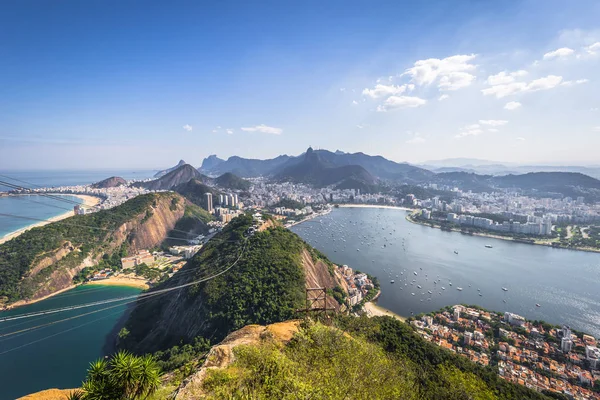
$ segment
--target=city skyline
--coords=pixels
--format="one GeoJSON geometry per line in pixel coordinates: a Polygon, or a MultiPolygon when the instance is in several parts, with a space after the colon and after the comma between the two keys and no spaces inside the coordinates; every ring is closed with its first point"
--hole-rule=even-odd
{"type": "Polygon", "coordinates": [[[196,167],[210,154],[264,159],[283,154],[298,155],[308,147],[381,155],[396,162],[423,163],[430,160],[463,157],[524,164],[598,165],[594,150],[600,143],[600,101],[597,97],[600,54],[600,3],[553,1],[512,1],[495,4],[462,1],[415,4],[339,2],[252,6],[241,3],[205,6],[181,1],[166,5],[150,1],[142,8],[116,2],[6,4],[1,6],[6,62],[0,66],[3,93],[0,111],[0,169],[161,168],[183,159],[196,167]]]}

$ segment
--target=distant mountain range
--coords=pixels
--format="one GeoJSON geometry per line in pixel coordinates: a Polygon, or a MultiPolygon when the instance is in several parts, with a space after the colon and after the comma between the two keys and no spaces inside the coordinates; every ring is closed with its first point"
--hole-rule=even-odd
{"type": "MultiPolygon", "coordinates": [[[[282,155],[268,160],[250,159],[234,156],[224,160],[212,155],[203,160],[202,166],[197,170],[182,161],[156,180],[138,184],[152,190],[172,189],[193,180],[205,185],[231,190],[248,190],[251,184],[242,177],[262,177],[277,181],[286,181],[308,184],[318,187],[333,186],[339,189],[359,189],[363,192],[377,192],[382,185],[415,185],[427,183],[436,183],[478,192],[499,190],[508,188],[521,190],[525,194],[539,197],[582,196],[588,201],[600,200],[600,181],[591,175],[595,171],[593,167],[563,167],[507,166],[491,161],[461,158],[430,162],[434,171],[405,163],[398,163],[379,156],[372,156],[362,153],[347,153],[340,151],[316,150],[310,149],[298,156],[282,155]],[[509,173],[480,173],[487,170],[501,171],[505,167],[528,173],[509,173]],[[577,169],[590,170],[590,175],[576,171],[577,169]],[[536,168],[543,170],[532,172],[527,171],[536,168]],[[482,163],[475,166],[467,163],[482,163]]],[[[596,175],[600,177],[600,167],[596,175]]]]}
{"type": "Polygon", "coordinates": [[[442,172],[467,172],[488,175],[493,175],[524,174],[532,172],[568,172],[581,173],[595,178],[600,180],[600,166],[563,166],[541,165],[520,165],[513,163],[508,163],[476,159],[462,158],[452,158],[454,159],[436,160],[428,161],[418,166],[437,173],[442,172]]]}
{"type": "MultiPolygon", "coordinates": [[[[426,181],[432,178],[435,174],[428,170],[405,163],[397,163],[386,159],[380,156],[372,156],[361,153],[346,153],[339,151],[333,152],[325,150],[309,150],[319,157],[314,159],[327,168],[353,166],[354,170],[347,169],[348,173],[343,175],[343,180],[354,174],[361,174],[354,167],[359,166],[366,170],[372,177],[410,183],[416,183],[426,181]]],[[[230,172],[241,177],[256,177],[260,176],[271,177],[280,176],[291,167],[305,161],[306,152],[296,157],[284,155],[269,160],[246,159],[235,156],[225,160],[219,159],[215,154],[206,158],[199,169],[200,172],[209,176],[215,176],[230,172]]],[[[330,178],[321,177],[327,182],[330,178]]],[[[333,171],[327,171],[330,175],[333,171]]]]}
{"type": "Polygon", "coordinates": [[[565,172],[534,172],[516,175],[512,174],[500,176],[485,175],[463,172],[446,172],[436,174],[436,182],[458,187],[464,190],[471,190],[477,192],[488,192],[498,189],[520,189],[526,194],[538,197],[556,197],[560,195],[574,197],[582,196],[588,201],[597,201],[600,197],[600,180],[581,173],[565,172]]]}
{"type": "MultiPolygon", "coordinates": [[[[363,190],[375,184],[377,179],[372,175],[363,167],[357,164],[337,165],[331,160],[327,160],[324,156],[324,152],[315,151],[310,147],[300,159],[295,159],[272,178],[278,181],[288,181],[298,183],[310,184],[315,186],[322,187],[335,184],[342,185],[346,187],[359,188],[363,190]]],[[[334,153],[326,152],[327,155],[331,154],[338,158],[334,153]]]]}

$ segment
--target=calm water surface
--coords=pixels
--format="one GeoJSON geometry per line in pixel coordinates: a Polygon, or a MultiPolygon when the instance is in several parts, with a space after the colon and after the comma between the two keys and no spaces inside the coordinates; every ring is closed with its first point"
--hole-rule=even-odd
{"type": "MultiPolygon", "coordinates": [[[[90,362],[102,356],[102,350],[106,342],[106,338],[124,312],[126,306],[111,307],[117,303],[103,305],[49,315],[0,323],[0,400],[10,400],[34,392],[50,388],[72,388],[80,386],[90,362]],[[94,313],[64,322],[56,322],[64,319],[90,312],[94,313]],[[4,335],[21,331],[33,327],[39,328],[8,336],[4,335]],[[112,308],[99,312],[94,312],[108,307],[112,308]],[[42,326],[54,322],[55,324],[42,326]]],[[[0,318],[10,315],[18,315],[38,311],[134,295],[139,293],[140,289],[117,286],[90,286],[78,287],[41,302],[9,311],[0,313],[0,318]]]]}
{"type": "Polygon", "coordinates": [[[600,254],[529,245],[450,232],[414,224],[406,221],[406,211],[394,209],[359,208],[340,208],[327,215],[295,226],[291,229],[325,254],[335,263],[344,264],[379,277],[383,291],[378,304],[404,316],[436,310],[445,306],[459,303],[476,304],[492,310],[516,312],[530,319],[539,319],[556,324],[566,324],[600,338],[600,254]],[[509,288],[506,293],[501,287],[509,288]]]}

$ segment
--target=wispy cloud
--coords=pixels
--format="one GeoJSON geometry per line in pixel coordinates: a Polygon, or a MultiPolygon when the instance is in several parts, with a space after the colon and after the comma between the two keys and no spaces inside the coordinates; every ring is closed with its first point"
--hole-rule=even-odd
{"type": "Polygon", "coordinates": [[[523,105],[519,102],[515,101],[512,101],[505,104],[504,109],[509,110],[515,110],[521,107],[523,105]]]}
{"type": "Polygon", "coordinates": [[[426,142],[426,139],[422,137],[420,133],[418,132],[416,132],[408,131],[407,134],[412,137],[405,142],[408,144],[418,144],[426,142]]]}
{"type": "Polygon", "coordinates": [[[476,70],[477,66],[471,63],[476,57],[475,53],[468,55],[456,55],[441,59],[432,58],[423,60],[416,61],[412,67],[407,69],[402,75],[407,75],[411,77],[411,81],[418,85],[429,85],[437,82],[439,89],[452,91],[469,86],[474,81],[475,77],[472,72],[476,70]]]}
{"type": "Polygon", "coordinates": [[[229,134],[233,134],[234,132],[234,130],[232,129],[226,129],[226,133],[229,134]]]}
{"type": "Polygon", "coordinates": [[[560,85],[563,80],[563,76],[549,75],[545,77],[533,80],[529,83],[525,82],[515,82],[504,84],[499,84],[482,90],[483,95],[494,95],[498,98],[501,98],[519,93],[533,92],[542,90],[546,90],[554,88],[560,85]]]}
{"type": "Polygon", "coordinates": [[[439,96],[438,101],[443,101],[449,98],[450,96],[446,94],[443,94],[439,96]]]}
{"type": "Polygon", "coordinates": [[[479,120],[479,124],[489,126],[496,127],[505,125],[509,122],[505,120],[479,120]]]}
{"type": "Polygon", "coordinates": [[[191,125],[187,124],[183,126],[183,129],[189,132],[193,130],[193,127],[191,125]]]}
{"type": "Polygon", "coordinates": [[[575,52],[572,48],[564,47],[544,54],[543,57],[544,60],[548,60],[558,58],[566,58],[571,55],[575,52]]]}
{"type": "Polygon", "coordinates": [[[408,96],[390,96],[384,103],[384,104],[377,107],[377,112],[385,112],[389,110],[407,108],[415,108],[426,104],[428,102],[426,100],[418,97],[408,96]]]}
{"type": "Polygon", "coordinates": [[[241,129],[242,131],[251,132],[258,132],[270,134],[279,135],[283,132],[283,129],[274,127],[272,127],[262,124],[251,127],[242,127],[241,129]]]}

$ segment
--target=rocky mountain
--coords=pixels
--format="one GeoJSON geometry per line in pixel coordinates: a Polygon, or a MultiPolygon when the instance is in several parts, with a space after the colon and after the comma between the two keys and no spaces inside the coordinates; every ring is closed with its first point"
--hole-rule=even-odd
{"type": "Polygon", "coordinates": [[[282,155],[272,159],[263,160],[253,159],[248,159],[236,156],[229,157],[226,161],[224,161],[212,156],[204,160],[202,166],[199,170],[204,174],[211,176],[219,176],[227,172],[229,172],[243,178],[263,176],[271,176],[283,166],[283,165],[292,158],[286,155],[282,155]]]}
{"type": "MultiPolygon", "coordinates": [[[[119,347],[142,353],[166,348],[181,342],[190,342],[198,336],[209,338],[213,341],[219,341],[232,331],[243,327],[248,324],[266,324],[290,319],[296,315],[295,310],[303,306],[306,286],[332,288],[342,284],[342,280],[334,271],[332,264],[323,256],[290,231],[270,222],[253,235],[245,234],[254,221],[251,216],[243,215],[232,221],[184,266],[182,270],[149,292],[186,285],[219,273],[223,274],[206,282],[190,285],[164,295],[138,302],[125,326],[127,335],[121,335],[119,347]]],[[[328,304],[332,307],[340,307],[333,298],[328,298],[328,304]]]]}
{"type": "Polygon", "coordinates": [[[199,171],[206,171],[206,173],[209,173],[219,165],[225,162],[225,160],[219,158],[215,155],[213,154],[204,159],[200,168],[199,167],[199,171]]]}
{"type": "Polygon", "coordinates": [[[154,193],[139,196],[109,210],[103,210],[91,214],[75,216],[34,229],[30,230],[0,246],[0,305],[26,299],[37,299],[70,286],[74,276],[86,266],[94,265],[105,254],[111,256],[125,254],[154,247],[160,244],[185,212],[185,199],[176,193],[154,193]]]}
{"type": "Polygon", "coordinates": [[[349,165],[337,166],[322,157],[320,153],[316,152],[310,147],[303,157],[301,161],[293,163],[274,176],[274,180],[309,184],[321,187],[335,184],[347,186],[368,186],[376,184],[376,179],[366,169],[359,165],[349,165]]]}
{"type": "Polygon", "coordinates": [[[232,190],[240,190],[245,191],[249,189],[251,185],[251,183],[245,179],[241,178],[234,174],[229,172],[227,172],[222,175],[214,179],[214,184],[222,188],[232,190]]]}
{"type": "MultiPolygon", "coordinates": [[[[409,183],[416,183],[426,181],[436,174],[428,170],[405,163],[397,163],[380,156],[372,156],[362,153],[347,153],[340,151],[332,152],[325,150],[312,150],[315,154],[319,155],[320,159],[330,167],[359,166],[363,168],[374,177],[409,183]]],[[[306,152],[296,157],[292,157],[285,155],[269,160],[254,160],[232,157],[225,161],[219,159],[214,155],[205,159],[200,171],[208,175],[215,176],[228,171],[242,177],[252,177],[263,176],[270,177],[279,175],[286,169],[305,160],[306,152]]]]}
{"type": "Polygon", "coordinates": [[[188,164],[184,164],[171,171],[159,178],[155,180],[147,182],[142,182],[135,184],[138,186],[143,187],[149,190],[168,190],[194,179],[201,181],[203,181],[207,178],[199,172],[192,166],[188,164]]]}
{"type": "Polygon", "coordinates": [[[180,160],[178,164],[170,168],[163,170],[157,172],[154,176],[154,178],[159,178],[176,169],[184,165],[186,165],[186,163],[184,160],[180,160]]]}
{"type": "Polygon", "coordinates": [[[127,184],[126,180],[120,177],[113,176],[96,183],[95,183],[90,186],[95,189],[111,188],[120,186],[125,185],[127,184]]]}

